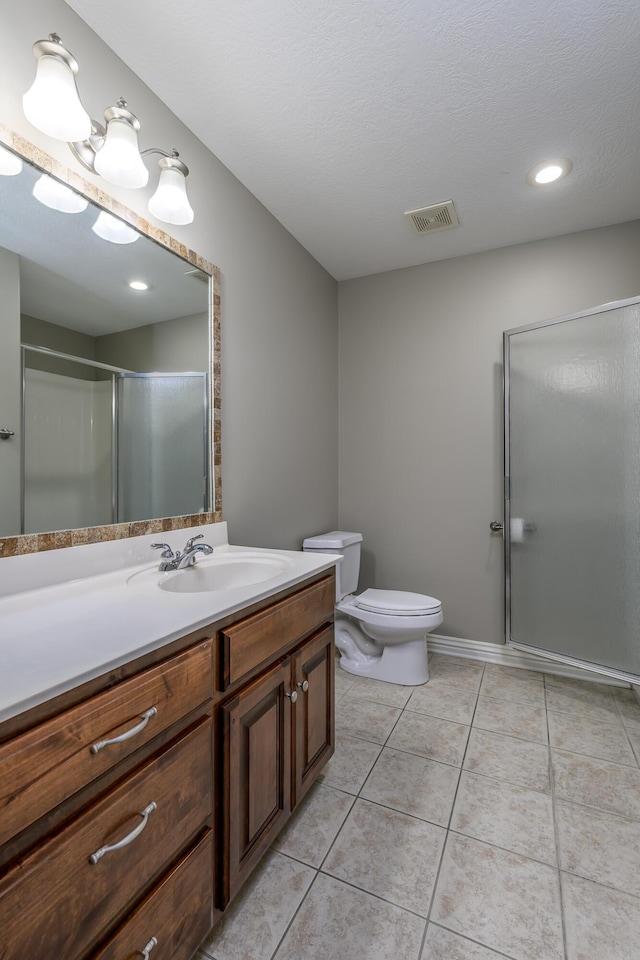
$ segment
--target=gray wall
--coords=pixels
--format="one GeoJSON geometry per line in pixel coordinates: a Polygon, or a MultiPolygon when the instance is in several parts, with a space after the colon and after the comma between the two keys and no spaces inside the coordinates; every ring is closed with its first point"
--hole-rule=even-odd
{"type": "Polygon", "coordinates": [[[169,372],[206,372],[208,368],[209,329],[207,313],[134,328],[117,333],[104,335],[96,338],[96,359],[101,362],[140,372],[164,371],[169,372]]]}
{"type": "Polygon", "coordinates": [[[22,388],[20,348],[20,300],[19,257],[13,253],[0,247],[0,426],[14,431],[15,437],[0,441],[0,536],[8,536],[20,533],[20,511],[21,495],[20,480],[22,431],[21,414],[21,396],[22,388]]]}
{"type": "Polygon", "coordinates": [[[437,633],[483,641],[503,641],[502,540],[489,534],[489,521],[502,518],[502,458],[501,331],[640,294],[640,222],[629,223],[344,282],[339,287],[340,344],[339,475],[340,527],[362,531],[365,538],[362,584],[424,592],[442,599],[446,619],[437,633]]]}
{"type": "MultiPolygon", "coordinates": [[[[66,327],[23,314],[21,318],[21,334],[23,342],[45,347],[70,355],[96,360],[96,338],[66,327]]],[[[55,374],[93,381],[97,379],[95,368],[33,352],[26,351],[26,366],[55,374]]]]}
{"type": "MultiPolygon", "coordinates": [[[[197,216],[193,225],[171,229],[172,234],[222,269],[223,467],[223,506],[232,542],[279,547],[297,547],[305,534],[334,526],[337,518],[337,284],[246,189],[61,0],[26,0],[2,5],[3,56],[0,61],[0,122],[18,131],[67,164],[75,164],[67,147],[35,131],[22,115],[21,99],[35,75],[31,44],[55,29],[80,63],[78,83],[84,104],[96,119],[122,95],[142,122],[141,146],[177,147],[190,168],[189,195],[197,216]]],[[[102,182],[100,186],[146,217],[146,202],[157,184],[155,169],[145,191],[120,190],[102,182]]]]}

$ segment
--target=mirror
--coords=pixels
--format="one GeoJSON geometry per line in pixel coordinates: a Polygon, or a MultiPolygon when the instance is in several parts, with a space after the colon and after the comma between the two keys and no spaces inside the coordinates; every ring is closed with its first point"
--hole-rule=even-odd
{"type": "Polygon", "coordinates": [[[211,515],[220,480],[214,475],[214,446],[219,445],[219,428],[214,429],[214,348],[213,305],[217,269],[37,150],[2,137],[0,141],[0,508],[0,537],[121,524],[178,516],[211,515]],[[20,172],[2,175],[3,160],[22,159],[20,172]],[[147,289],[131,288],[132,280],[147,289]]]}

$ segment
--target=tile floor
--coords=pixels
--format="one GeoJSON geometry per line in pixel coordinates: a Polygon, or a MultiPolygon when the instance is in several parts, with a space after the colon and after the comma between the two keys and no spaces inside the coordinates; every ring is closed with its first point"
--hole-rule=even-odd
{"type": "Polygon", "coordinates": [[[407,688],[354,677],[338,669],[336,676],[337,747],[321,781],[314,787],[202,949],[200,960],[513,960],[635,960],[640,954],[640,707],[628,690],[437,655],[431,657],[431,680],[421,688],[407,688]]]}

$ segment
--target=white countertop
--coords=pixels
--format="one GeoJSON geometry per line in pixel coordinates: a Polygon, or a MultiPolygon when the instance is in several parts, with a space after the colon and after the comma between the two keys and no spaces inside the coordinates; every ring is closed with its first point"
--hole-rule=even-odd
{"type": "Polygon", "coordinates": [[[270,596],[332,566],[342,558],[333,555],[229,546],[225,522],[193,529],[58,550],[21,557],[0,559],[0,722],[7,719],[201,627],[270,596]],[[219,591],[175,593],[159,589],[158,559],[149,550],[150,543],[163,538],[181,550],[187,538],[203,532],[205,541],[214,547],[212,558],[245,554],[279,556],[287,563],[284,571],[264,582],[219,591]]]}

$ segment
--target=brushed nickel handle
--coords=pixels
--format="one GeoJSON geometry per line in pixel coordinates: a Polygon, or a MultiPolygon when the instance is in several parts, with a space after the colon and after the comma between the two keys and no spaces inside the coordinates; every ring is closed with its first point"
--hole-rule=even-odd
{"type": "Polygon", "coordinates": [[[90,748],[91,755],[96,755],[103,749],[108,746],[124,742],[135,736],[145,728],[151,718],[157,714],[157,709],[155,706],[142,713],[140,722],[117,737],[96,742],[90,748]]]}
{"type": "Polygon", "coordinates": [[[298,700],[298,695],[297,691],[293,691],[289,693],[286,693],[286,697],[287,696],[293,704],[298,700]]]}
{"type": "Polygon", "coordinates": [[[14,431],[9,429],[3,426],[0,430],[0,440],[7,440],[15,435],[14,431]]]}
{"type": "Polygon", "coordinates": [[[493,521],[489,524],[491,532],[502,532],[504,528],[503,523],[499,521],[493,521]]]}
{"type": "Polygon", "coordinates": [[[142,954],[143,960],[148,960],[151,952],[158,942],[156,938],[152,937],[143,949],[135,952],[142,954]]]}
{"type": "Polygon", "coordinates": [[[88,858],[91,865],[96,865],[101,858],[107,854],[123,848],[128,845],[139,836],[146,827],[150,814],[158,808],[156,802],[152,802],[138,814],[142,819],[139,825],[120,841],[111,845],[106,845],[100,848],[88,858]]]}
{"type": "Polygon", "coordinates": [[[305,680],[301,682],[300,681],[296,684],[301,690],[304,694],[307,692],[309,688],[309,684],[307,680],[305,680]]]}

